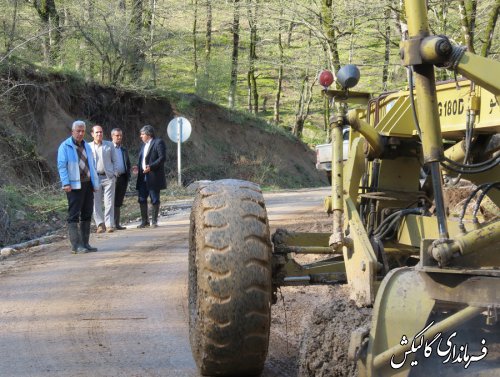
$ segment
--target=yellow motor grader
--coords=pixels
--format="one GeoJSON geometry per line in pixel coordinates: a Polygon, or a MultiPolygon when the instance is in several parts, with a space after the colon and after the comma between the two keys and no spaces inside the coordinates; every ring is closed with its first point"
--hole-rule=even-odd
{"type": "Polygon", "coordinates": [[[409,91],[384,94],[374,98],[350,90],[357,82],[359,72],[351,66],[336,75],[342,90],[324,90],[331,97],[335,114],[332,120],[331,196],[325,200],[326,210],[332,214],[332,231],[328,233],[294,233],[280,230],[271,237],[264,200],[258,185],[246,181],[224,180],[214,182],[197,192],[191,215],[189,265],[189,304],[190,338],[193,354],[202,375],[227,376],[260,375],[268,351],[271,307],[278,286],[348,283],[351,299],[359,306],[374,306],[371,327],[356,329],[351,336],[348,355],[357,361],[359,376],[434,376],[459,375],[500,376],[500,217],[500,63],[471,54],[445,37],[430,35],[425,1],[405,0],[409,36],[401,45],[401,58],[409,73],[409,91]],[[464,179],[474,184],[458,216],[450,217],[443,188],[445,178],[451,184],[464,179]],[[438,85],[435,81],[435,66],[452,70],[466,78],[438,85]],[[293,259],[297,253],[322,254],[326,259],[302,266],[293,259]],[[347,123],[350,127],[349,155],[345,162],[343,156],[343,130],[347,123]],[[486,199],[495,207],[488,219],[478,213],[486,199]],[[347,104],[364,102],[366,108],[347,111],[347,104]]]}

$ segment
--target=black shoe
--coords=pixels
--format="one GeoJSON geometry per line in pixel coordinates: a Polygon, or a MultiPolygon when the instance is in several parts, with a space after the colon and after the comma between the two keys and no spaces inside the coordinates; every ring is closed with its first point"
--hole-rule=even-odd
{"type": "Polygon", "coordinates": [[[78,246],[77,248],[72,250],[72,254],[82,254],[87,253],[90,251],[88,250],[82,246],[78,246]]]}
{"type": "Polygon", "coordinates": [[[145,228],[150,226],[150,225],[149,221],[148,223],[142,223],[137,226],[137,228],[145,228]]]}

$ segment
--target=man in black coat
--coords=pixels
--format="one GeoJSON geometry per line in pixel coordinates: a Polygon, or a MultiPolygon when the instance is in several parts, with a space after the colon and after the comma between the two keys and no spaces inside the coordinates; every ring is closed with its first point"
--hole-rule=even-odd
{"type": "Polygon", "coordinates": [[[122,143],[123,139],[123,131],[119,128],[114,128],[111,132],[112,140],[117,158],[117,166],[115,190],[114,211],[114,221],[116,230],[122,230],[127,229],[120,224],[120,216],[121,208],[127,189],[131,174],[131,163],[127,149],[123,147],[122,143]]]}
{"type": "Polygon", "coordinates": [[[137,168],[135,170],[138,174],[136,189],[138,190],[138,201],[140,205],[141,215],[141,223],[137,228],[143,228],[150,225],[149,221],[147,200],[148,196],[151,198],[152,208],[152,227],[158,227],[157,221],[160,207],[160,190],[166,189],[166,180],[164,170],[164,166],[166,158],[166,146],[163,140],[155,137],[153,126],[146,125],[140,129],[140,137],[143,142],[139,156],[137,168]]]}

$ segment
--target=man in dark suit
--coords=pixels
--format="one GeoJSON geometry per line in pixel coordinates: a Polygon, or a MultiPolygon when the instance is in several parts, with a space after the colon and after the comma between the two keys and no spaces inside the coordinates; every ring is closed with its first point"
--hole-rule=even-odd
{"type": "Polygon", "coordinates": [[[123,133],[120,128],[114,128],[111,132],[112,141],[114,146],[117,159],[117,166],[115,190],[114,209],[114,221],[116,230],[122,230],[127,229],[120,224],[120,213],[130,178],[131,172],[131,165],[127,149],[122,146],[123,133]]]}
{"type": "Polygon", "coordinates": [[[152,218],[151,227],[158,227],[158,217],[160,205],[160,190],[166,189],[166,180],[164,170],[164,166],[166,158],[166,146],[163,140],[155,137],[153,126],[146,125],[140,129],[140,137],[144,144],[141,148],[138,161],[138,166],[133,170],[139,174],[136,187],[138,191],[138,201],[140,205],[141,215],[141,223],[137,228],[143,228],[150,225],[149,221],[147,201],[148,195],[151,199],[152,207],[152,218]]]}

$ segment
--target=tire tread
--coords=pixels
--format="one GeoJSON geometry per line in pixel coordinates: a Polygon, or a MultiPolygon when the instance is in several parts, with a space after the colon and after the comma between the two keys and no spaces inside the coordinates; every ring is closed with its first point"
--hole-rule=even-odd
{"type": "Polygon", "coordinates": [[[191,221],[192,234],[190,238],[190,313],[198,313],[198,315],[190,315],[190,336],[194,356],[202,375],[233,376],[247,376],[259,374],[263,368],[267,353],[269,341],[271,288],[271,267],[270,262],[271,246],[267,216],[262,194],[258,186],[250,182],[231,180],[217,181],[205,187],[200,191],[195,200],[191,221]],[[196,300],[191,297],[192,275],[197,274],[196,300]],[[195,262],[197,271],[191,271],[195,262]]]}

